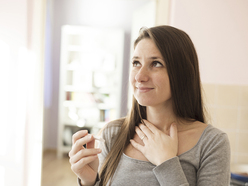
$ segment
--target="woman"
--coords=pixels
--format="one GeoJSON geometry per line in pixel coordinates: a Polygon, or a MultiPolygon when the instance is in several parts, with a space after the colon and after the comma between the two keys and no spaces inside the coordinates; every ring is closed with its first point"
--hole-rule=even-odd
{"type": "Polygon", "coordinates": [[[203,110],[200,79],[197,55],[193,43],[186,33],[176,28],[168,26],[159,26],[146,29],[142,29],[139,36],[133,45],[135,49],[132,60],[132,68],[130,76],[130,80],[133,90],[133,101],[132,108],[127,117],[108,123],[102,132],[102,137],[106,142],[102,144],[100,149],[94,148],[95,138],[86,131],[79,131],[73,137],[73,147],[69,154],[70,158],[71,168],[78,177],[79,185],[143,185],[154,186],[158,185],[175,186],[215,186],[224,186],[229,185],[229,169],[230,153],[229,142],[226,134],[210,125],[203,123],[205,122],[203,110]],[[87,148],[81,147],[86,144],[87,148]]]}

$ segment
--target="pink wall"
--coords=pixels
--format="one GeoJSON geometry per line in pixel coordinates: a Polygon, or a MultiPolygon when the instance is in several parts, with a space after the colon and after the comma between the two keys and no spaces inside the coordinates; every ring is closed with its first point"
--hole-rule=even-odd
{"type": "Polygon", "coordinates": [[[203,1],[195,0],[171,0],[171,11],[170,24],[187,32],[192,39],[196,47],[198,53],[200,64],[202,83],[229,84],[236,84],[247,85],[248,83],[248,25],[248,0],[201,0],[203,1]]]}

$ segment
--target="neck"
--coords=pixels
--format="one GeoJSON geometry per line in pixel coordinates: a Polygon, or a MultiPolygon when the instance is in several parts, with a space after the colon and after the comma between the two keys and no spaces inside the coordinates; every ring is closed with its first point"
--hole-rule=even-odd
{"type": "Polygon", "coordinates": [[[146,109],[147,113],[147,120],[153,124],[159,129],[165,132],[169,130],[172,123],[175,122],[177,123],[177,119],[172,109],[171,108],[167,108],[163,107],[164,108],[153,107],[149,107],[149,105],[146,109]]]}

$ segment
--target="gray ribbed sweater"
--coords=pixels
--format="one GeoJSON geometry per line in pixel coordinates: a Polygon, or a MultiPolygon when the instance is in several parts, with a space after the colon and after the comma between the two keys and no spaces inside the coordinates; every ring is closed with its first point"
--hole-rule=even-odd
{"type": "MultiPolygon", "coordinates": [[[[129,157],[124,154],[122,156],[112,181],[112,186],[228,186],[230,179],[230,147],[227,135],[211,125],[208,125],[204,131],[196,145],[188,151],[176,157],[166,161],[160,165],[156,166],[149,162],[134,159],[129,157]]],[[[100,162],[100,166],[110,150],[116,138],[122,122],[120,120],[109,123],[107,127],[103,131],[102,136],[105,140],[105,143],[101,146],[102,152],[99,156],[100,162]]],[[[99,185],[99,181],[97,181],[95,185],[99,185]]]]}

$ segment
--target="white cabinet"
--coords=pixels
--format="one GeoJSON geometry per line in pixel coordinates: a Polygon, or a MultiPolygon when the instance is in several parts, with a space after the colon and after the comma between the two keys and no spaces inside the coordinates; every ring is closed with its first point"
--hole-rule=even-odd
{"type": "Polygon", "coordinates": [[[72,134],[81,129],[88,129],[92,133],[96,133],[103,127],[106,122],[120,117],[122,77],[124,42],[124,31],[115,29],[99,29],[88,27],[66,25],[62,27],[61,40],[60,86],[59,96],[58,141],[58,156],[62,156],[63,153],[68,153],[71,147],[71,138],[72,134]]]}

